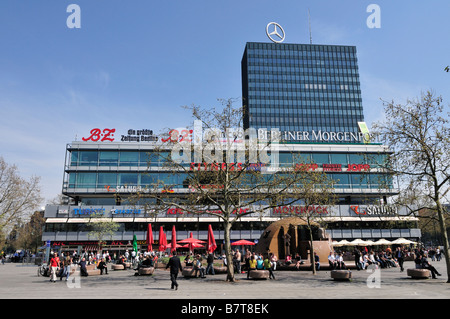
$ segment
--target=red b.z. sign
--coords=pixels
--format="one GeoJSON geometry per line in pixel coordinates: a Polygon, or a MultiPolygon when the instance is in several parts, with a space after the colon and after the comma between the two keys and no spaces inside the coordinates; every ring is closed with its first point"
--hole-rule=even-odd
{"type": "Polygon", "coordinates": [[[167,138],[162,138],[161,141],[164,142],[170,142],[174,143],[179,142],[191,142],[192,140],[192,136],[193,130],[183,129],[173,129],[169,131],[169,137],[167,138]]]}
{"type": "Polygon", "coordinates": [[[89,141],[89,140],[94,142],[101,141],[101,142],[106,141],[114,141],[114,137],[115,129],[109,129],[107,128],[103,129],[103,131],[98,128],[93,128],[90,132],[91,135],[87,138],[82,138],[83,141],[89,141]]]}

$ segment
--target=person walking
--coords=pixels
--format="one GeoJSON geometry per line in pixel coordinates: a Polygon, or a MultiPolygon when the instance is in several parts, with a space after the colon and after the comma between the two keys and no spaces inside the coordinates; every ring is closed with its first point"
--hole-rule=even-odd
{"type": "Polygon", "coordinates": [[[209,275],[210,271],[212,275],[215,275],[215,273],[213,265],[214,259],[214,255],[215,254],[211,253],[207,256],[207,262],[206,275],[209,275]]]}
{"type": "Polygon", "coordinates": [[[266,257],[263,262],[264,264],[264,269],[265,269],[269,271],[269,279],[274,279],[275,281],[275,276],[274,276],[272,263],[268,257],[266,257]]]}
{"type": "Polygon", "coordinates": [[[65,279],[67,282],[70,275],[72,260],[72,259],[69,254],[68,256],[65,257],[63,264],[64,270],[63,274],[60,278],[61,281],[64,276],[67,278],[65,279]]]}
{"type": "Polygon", "coordinates": [[[362,260],[361,256],[361,252],[357,249],[355,249],[354,252],[354,256],[355,266],[356,266],[358,271],[361,271],[359,270],[363,269],[361,261],[362,260]]]}
{"type": "Polygon", "coordinates": [[[403,250],[402,251],[401,247],[397,247],[395,254],[395,258],[396,258],[398,263],[400,267],[400,271],[403,272],[404,270],[403,264],[404,262],[404,258],[405,256],[403,250]]]}
{"type": "Polygon", "coordinates": [[[58,268],[60,264],[60,261],[56,252],[53,255],[53,259],[52,257],[49,262],[49,266],[51,270],[51,282],[56,282],[58,268]]]}
{"type": "Polygon", "coordinates": [[[167,270],[170,266],[171,289],[177,290],[178,289],[178,285],[177,280],[178,272],[182,272],[182,266],[179,258],[176,251],[174,251],[172,256],[169,260],[168,264],[167,264],[166,268],[167,270]]]}

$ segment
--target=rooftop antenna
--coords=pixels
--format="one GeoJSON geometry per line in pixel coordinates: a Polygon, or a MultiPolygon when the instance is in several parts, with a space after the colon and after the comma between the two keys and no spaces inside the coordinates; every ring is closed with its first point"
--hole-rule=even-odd
{"type": "Polygon", "coordinates": [[[308,14],[309,28],[310,40],[310,44],[312,44],[312,39],[311,26],[310,15],[310,11],[308,7],[308,14]]]}

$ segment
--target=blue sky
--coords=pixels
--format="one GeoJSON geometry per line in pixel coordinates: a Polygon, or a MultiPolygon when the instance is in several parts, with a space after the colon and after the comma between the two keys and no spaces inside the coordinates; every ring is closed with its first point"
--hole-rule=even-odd
{"type": "Polygon", "coordinates": [[[264,27],[273,20],[285,29],[287,43],[309,43],[308,10],[310,10],[313,43],[355,45],[357,49],[365,119],[368,124],[381,119],[383,106],[380,99],[402,103],[430,89],[443,96],[446,103],[450,101],[449,90],[450,74],[443,71],[450,62],[450,2],[446,0],[418,1],[370,1],[356,0],[300,1],[232,0],[224,1],[80,0],[50,0],[32,1],[2,0],[0,5],[0,154],[8,163],[17,165],[22,176],[40,175],[43,195],[47,200],[56,197],[61,191],[66,143],[89,135],[91,128],[114,128],[123,134],[129,129],[152,129],[157,132],[169,127],[182,127],[190,124],[191,118],[180,106],[194,104],[206,107],[216,107],[218,98],[241,98],[241,61],[245,42],[268,42],[264,27]],[[70,29],[65,22],[70,14],[66,10],[71,3],[81,7],[81,29],[70,29]],[[366,9],[372,3],[380,5],[381,28],[368,28],[366,21],[370,14],[366,9]]]}

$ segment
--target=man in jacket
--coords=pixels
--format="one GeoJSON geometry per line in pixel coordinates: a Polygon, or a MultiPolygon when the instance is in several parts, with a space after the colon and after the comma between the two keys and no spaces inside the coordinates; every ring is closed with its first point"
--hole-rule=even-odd
{"type": "Polygon", "coordinates": [[[441,275],[428,261],[426,257],[426,254],[423,254],[421,260],[422,264],[422,268],[430,270],[431,274],[433,279],[437,279],[436,275],[441,276],[441,275]]]}
{"type": "Polygon", "coordinates": [[[211,253],[207,256],[207,263],[206,274],[209,275],[210,271],[212,275],[215,275],[213,264],[214,260],[214,255],[215,254],[211,253]]]}
{"type": "Polygon", "coordinates": [[[173,257],[170,258],[168,263],[166,267],[166,269],[170,267],[171,289],[177,290],[178,289],[178,285],[177,280],[178,272],[182,272],[182,266],[179,258],[177,255],[176,251],[173,252],[173,257]]]}
{"type": "Polygon", "coordinates": [[[401,247],[397,247],[394,258],[395,257],[400,267],[400,271],[403,272],[404,270],[403,264],[404,260],[404,253],[401,247]]]}

